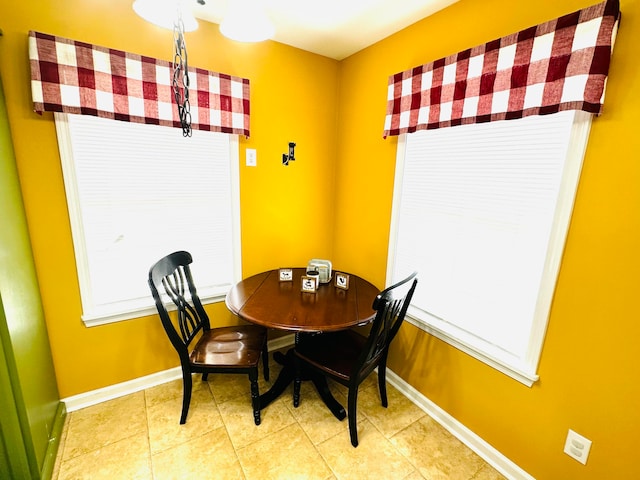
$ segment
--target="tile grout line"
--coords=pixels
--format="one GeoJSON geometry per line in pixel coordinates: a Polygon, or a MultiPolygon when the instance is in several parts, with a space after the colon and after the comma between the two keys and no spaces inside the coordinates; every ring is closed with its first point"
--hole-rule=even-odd
{"type": "Polygon", "coordinates": [[[148,400],[147,389],[143,390],[144,397],[145,419],[147,439],[148,444],[149,458],[149,464],[151,476],[152,480],[156,479],[155,478],[155,472],[153,462],[153,455],[151,449],[151,439],[149,421],[149,404],[148,400]]]}
{"type": "Polygon", "coordinates": [[[237,449],[233,443],[230,433],[227,426],[227,423],[222,415],[220,411],[219,404],[215,397],[211,388],[211,384],[207,380],[208,387],[213,399],[220,414],[222,423],[228,440],[233,450],[236,460],[237,461],[244,480],[248,479],[247,478],[247,474],[238,454],[237,449]]]}

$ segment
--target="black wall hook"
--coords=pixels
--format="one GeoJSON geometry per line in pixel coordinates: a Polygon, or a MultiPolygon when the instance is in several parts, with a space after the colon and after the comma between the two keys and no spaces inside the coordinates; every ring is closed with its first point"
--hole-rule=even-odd
{"type": "Polygon", "coordinates": [[[288,147],[289,145],[289,149],[288,154],[283,154],[282,159],[282,164],[286,166],[288,166],[289,162],[291,161],[295,161],[295,155],[294,150],[296,145],[297,144],[293,142],[289,142],[288,147]]]}

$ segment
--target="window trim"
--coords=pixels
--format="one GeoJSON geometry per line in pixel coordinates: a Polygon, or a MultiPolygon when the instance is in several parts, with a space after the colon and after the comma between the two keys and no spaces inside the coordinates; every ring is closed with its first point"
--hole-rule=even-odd
{"type": "MultiPolygon", "coordinates": [[[[536,310],[526,353],[523,359],[518,359],[505,353],[500,355],[498,349],[490,352],[479,348],[459,330],[454,332],[446,323],[411,305],[406,318],[409,323],[529,387],[539,379],[537,371],[544,344],[544,340],[551,312],[551,307],[570,223],[591,125],[592,114],[575,110],[559,193],[554,215],[541,286],[538,295],[536,310]]],[[[399,208],[404,170],[407,134],[403,134],[398,137],[396,162],[386,278],[388,283],[392,282],[400,213],[399,208]]]]}
{"type": "MultiPolygon", "coordinates": [[[[58,142],[71,230],[78,283],[82,307],[82,320],[86,327],[92,327],[153,315],[157,313],[152,297],[149,294],[149,305],[137,306],[116,312],[110,313],[86,314],[93,307],[87,298],[92,298],[89,277],[89,271],[84,243],[84,236],[79,205],[77,182],[72,152],[71,132],[67,119],[69,114],[55,112],[54,117],[58,142]]],[[[241,252],[240,186],[239,157],[239,135],[229,134],[229,151],[232,211],[231,216],[231,221],[233,260],[233,282],[239,281],[242,275],[241,252]]],[[[201,297],[202,304],[209,304],[224,301],[228,288],[203,293],[201,297]]]]}

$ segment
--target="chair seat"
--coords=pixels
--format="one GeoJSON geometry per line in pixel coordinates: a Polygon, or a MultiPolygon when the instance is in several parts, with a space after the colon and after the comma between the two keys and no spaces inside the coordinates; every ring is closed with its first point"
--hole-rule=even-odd
{"type": "Polygon", "coordinates": [[[191,273],[190,265],[193,261],[191,254],[186,251],[176,251],[158,260],[149,270],[148,282],[162,325],[179,357],[181,366],[183,381],[183,398],[180,424],[186,424],[192,393],[192,373],[202,373],[202,380],[206,381],[209,373],[247,374],[249,378],[254,421],[257,426],[261,423],[258,378],[258,362],[262,360],[265,381],[269,379],[267,336],[267,328],[255,325],[247,325],[212,328],[209,318],[199,298],[191,273]],[[177,313],[172,317],[167,309],[167,305],[172,303],[177,313]]]}
{"type": "Polygon", "coordinates": [[[244,368],[256,366],[259,362],[266,339],[267,332],[265,328],[255,325],[247,325],[245,326],[221,327],[205,331],[190,354],[190,363],[195,366],[206,366],[215,365],[219,367],[236,368],[244,368]]]}
{"type": "Polygon", "coordinates": [[[356,361],[360,355],[366,343],[366,338],[351,330],[309,336],[302,339],[296,347],[295,352],[301,358],[314,366],[346,381],[350,378],[356,361]]]}
{"type": "Polygon", "coordinates": [[[386,365],[389,346],[401,326],[417,284],[416,273],[387,288],[375,297],[372,307],[377,312],[366,338],[351,330],[319,335],[300,337],[294,350],[294,359],[296,363],[296,377],[294,381],[293,402],[294,407],[298,407],[300,402],[300,388],[303,366],[320,372],[348,387],[348,414],[351,442],[354,447],[358,446],[356,410],[359,386],[375,368],[378,368],[378,383],[381,405],[386,408],[388,404],[386,389],[386,365]]]}

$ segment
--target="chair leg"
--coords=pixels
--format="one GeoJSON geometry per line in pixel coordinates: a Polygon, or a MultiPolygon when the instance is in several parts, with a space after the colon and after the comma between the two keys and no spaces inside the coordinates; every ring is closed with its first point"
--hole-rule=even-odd
{"type": "Polygon", "coordinates": [[[191,372],[183,368],[183,398],[182,411],[180,419],[180,424],[185,424],[187,417],[190,404],[191,397],[192,391],[192,379],[191,372]]]}
{"type": "Polygon", "coordinates": [[[357,407],[358,387],[357,385],[354,387],[350,386],[348,396],[348,421],[351,442],[354,448],[358,446],[357,421],[357,407]]]}
{"type": "Polygon", "coordinates": [[[293,403],[294,409],[298,407],[300,403],[301,376],[301,362],[299,358],[294,354],[292,356],[294,360],[295,374],[294,378],[293,395],[293,403]]]}
{"type": "Polygon", "coordinates": [[[258,383],[258,369],[257,367],[249,372],[249,376],[251,387],[251,395],[254,421],[256,425],[260,425],[261,421],[260,408],[260,403],[258,383]]]}
{"type": "Polygon", "coordinates": [[[269,354],[267,345],[265,343],[265,345],[262,352],[263,370],[264,379],[267,381],[269,380],[269,354]]]}
{"type": "Polygon", "coordinates": [[[380,362],[378,366],[378,378],[379,390],[381,401],[382,406],[386,408],[388,407],[388,403],[386,385],[386,358],[383,358],[380,362]]]}

